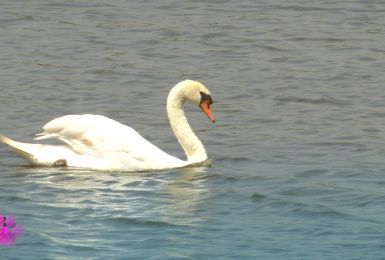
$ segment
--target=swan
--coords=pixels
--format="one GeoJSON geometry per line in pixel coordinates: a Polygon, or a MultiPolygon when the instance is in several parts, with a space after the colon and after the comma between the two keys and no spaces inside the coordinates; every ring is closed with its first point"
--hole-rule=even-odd
{"type": "Polygon", "coordinates": [[[184,101],[190,101],[198,105],[211,121],[215,123],[215,117],[210,107],[213,101],[209,91],[201,82],[190,80],[185,80],[175,85],[170,91],[167,100],[167,114],[171,128],[187,157],[187,160],[182,160],[168,154],[157,147],[144,138],[135,130],[114,120],[101,115],[86,114],[78,115],[66,115],[52,120],[43,126],[44,132],[36,135],[35,140],[41,140],[51,138],[56,138],[66,143],[62,145],[56,145],[25,143],[17,142],[0,134],[0,141],[8,145],[19,155],[34,166],[59,167],[65,166],[95,170],[122,171],[150,171],[165,170],[195,165],[205,165],[209,160],[204,146],[192,130],[185,116],[183,109],[184,101]]]}

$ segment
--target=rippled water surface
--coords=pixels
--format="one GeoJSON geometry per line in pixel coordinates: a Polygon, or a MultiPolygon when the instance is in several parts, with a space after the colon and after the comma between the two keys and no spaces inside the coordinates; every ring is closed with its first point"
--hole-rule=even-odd
{"type": "Polygon", "coordinates": [[[185,156],[170,130],[165,113],[165,100],[170,87],[186,78],[200,80],[211,89],[217,121],[213,126],[192,104],[186,107],[190,122],[204,144],[213,163],[212,167],[148,173],[118,173],[29,167],[4,145],[0,145],[0,213],[13,214],[24,229],[24,234],[13,247],[0,246],[0,259],[347,259],[383,259],[385,255],[385,73],[385,4],[381,1],[187,1],[79,1],[5,0],[0,2],[0,133],[21,141],[30,141],[46,122],[61,115],[72,113],[94,113],[106,115],[131,126],[162,149],[181,158],[185,156]]]}

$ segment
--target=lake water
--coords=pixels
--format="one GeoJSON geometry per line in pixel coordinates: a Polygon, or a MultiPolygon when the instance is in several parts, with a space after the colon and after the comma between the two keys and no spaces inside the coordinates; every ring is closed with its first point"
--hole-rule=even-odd
{"type": "Polygon", "coordinates": [[[213,108],[218,121],[213,125],[195,106],[186,106],[189,121],[204,144],[213,163],[213,167],[146,173],[116,173],[61,169],[31,168],[4,145],[0,145],[0,212],[4,215],[12,214],[24,228],[24,234],[13,247],[0,246],[0,259],[385,259],[385,4],[381,1],[267,1],[190,1],[186,0],[144,1],[83,1],[3,0],[0,4],[0,133],[21,141],[29,142],[47,121],[68,113],[93,113],[105,115],[131,126],[162,149],[183,159],[184,155],[170,130],[165,113],[165,100],[171,86],[186,78],[198,80],[208,86],[215,101],[213,108]]]}

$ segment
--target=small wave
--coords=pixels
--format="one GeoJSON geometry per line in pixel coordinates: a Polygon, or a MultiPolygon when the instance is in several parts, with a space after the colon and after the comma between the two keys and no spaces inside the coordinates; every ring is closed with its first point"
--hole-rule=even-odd
{"type": "Polygon", "coordinates": [[[339,100],[331,98],[314,98],[300,97],[291,96],[287,97],[278,97],[273,100],[284,103],[302,103],[306,104],[323,105],[327,104],[325,105],[343,106],[350,105],[350,103],[346,101],[342,100],[339,100]]]}
{"type": "Polygon", "coordinates": [[[329,173],[329,170],[319,169],[310,169],[312,170],[307,170],[294,174],[297,177],[313,177],[321,175],[325,175],[325,174],[329,173]]]}
{"type": "Polygon", "coordinates": [[[152,220],[141,219],[137,218],[119,217],[116,217],[112,218],[108,218],[104,220],[110,223],[122,224],[138,226],[144,226],[163,227],[170,227],[181,226],[179,225],[173,224],[168,222],[152,220]]]}
{"type": "Polygon", "coordinates": [[[219,162],[223,161],[224,162],[228,162],[230,161],[235,163],[236,162],[243,162],[252,160],[253,158],[246,157],[244,156],[228,155],[225,155],[215,158],[215,162],[219,162]]]}
{"type": "Polygon", "coordinates": [[[235,176],[228,176],[221,174],[216,173],[212,173],[203,177],[206,179],[210,179],[216,181],[228,181],[235,182],[240,180],[240,178],[235,176]]]}
{"type": "Polygon", "coordinates": [[[312,203],[308,203],[303,201],[298,201],[286,199],[286,197],[266,195],[256,192],[251,195],[251,200],[256,203],[261,207],[267,207],[271,209],[275,209],[278,214],[287,216],[289,215],[304,216],[302,217],[310,216],[325,217],[329,218],[332,217],[334,218],[341,217],[341,218],[352,217],[351,215],[341,212],[333,208],[328,207],[323,205],[317,205],[312,203]]]}
{"type": "Polygon", "coordinates": [[[331,217],[335,218],[342,217],[340,218],[352,217],[351,215],[329,208],[327,208],[323,206],[318,206],[314,205],[312,206],[306,205],[304,205],[300,207],[295,207],[285,212],[285,215],[289,214],[289,215],[293,214],[295,215],[308,216],[325,217],[329,218],[331,217]]]}
{"type": "Polygon", "coordinates": [[[323,42],[332,43],[339,42],[356,41],[358,40],[356,39],[343,38],[339,38],[325,37],[326,38],[320,37],[297,37],[293,38],[290,38],[290,40],[295,41],[306,41],[323,42]]]}
{"type": "Polygon", "coordinates": [[[252,201],[260,201],[266,199],[267,197],[266,195],[259,193],[255,192],[257,193],[253,193],[251,196],[252,201]]]}

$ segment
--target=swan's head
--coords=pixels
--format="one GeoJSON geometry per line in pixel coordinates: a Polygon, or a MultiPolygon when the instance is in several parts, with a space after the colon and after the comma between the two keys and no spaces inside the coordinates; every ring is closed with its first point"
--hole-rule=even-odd
{"type": "Polygon", "coordinates": [[[198,105],[207,116],[212,122],[215,122],[215,117],[211,109],[211,106],[213,102],[213,100],[207,87],[205,86],[201,83],[197,81],[190,80],[186,80],[182,82],[177,85],[181,84],[182,88],[182,92],[185,100],[188,100],[198,105]]]}

